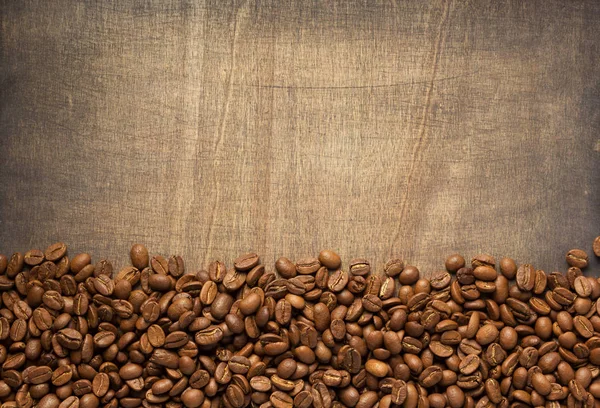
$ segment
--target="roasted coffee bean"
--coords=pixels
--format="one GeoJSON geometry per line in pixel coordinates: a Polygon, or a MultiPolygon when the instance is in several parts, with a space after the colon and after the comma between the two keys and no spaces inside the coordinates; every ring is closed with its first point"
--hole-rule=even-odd
{"type": "MultiPolygon", "coordinates": [[[[432,341],[429,345],[429,350],[435,355],[441,358],[446,358],[451,356],[454,352],[453,348],[438,341],[432,341]]],[[[403,343],[403,348],[406,348],[404,347],[405,345],[403,341],[403,343]]]]}
{"type": "Polygon", "coordinates": [[[94,395],[100,398],[104,396],[108,392],[110,384],[110,380],[108,374],[101,372],[94,376],[92,383],[92,391],[94,395]]]}
{"type": "Polygon", "coordinates": [[[569,265],[575,267],[583,269],[588,266],[588,256],[586,252],[582,250],[578,249],[571,249],[566,255],[566,260],[569,265]]]}
{"type": "Polygon", "coordinates": [[[324,250],[320,252],[318,259],[321,264],[329,269],[334,270],[339,268],[341,264],[341,259],[338,254],[331,250],[324,250]]]}
{"type": "Polygon", "coordinates": [[[332,274],[329,278],[328,283],[328,287],[331,291],[335,293],[340,292],[344,289],[347,284],[349,280],[349,276],[348,273],[342,270],[338,270],[332,274]]]}
{"type": "Polygon", "coordinates": [[[259,263],[259,258],[257,254],[253,253],[248,253],[238,257],[234,261],[234,266],[237,270],[242,271],[246,271],[251,269],[259,263]]]}
{"type": "Polygon", "coordinates": [[[583,401],[586,397],[587,391],[577,379],[573,379],[569,381],[568,386],[570,392],[573,397],[574,398],[578,401],[583,401]]]}
{"type": "Polygon", "coordinates": [[[350,261],[349,266],[349,273],[354,276],[365,276],[369,275],[371,271],[371,267],[369,261],[365,259],[361,258],[355,258],[350,261]]]}
{"type": "Polygon", "coordinates": [[[51,377],[51,381],[53,385],[57,386],[61,386],[67,384],[71,380],[73,373],[71,366],[67,365],[64,366],[60,366],[54,370],[51,377]]]}
{"type": "Polygon", "coordinates": [[[399,280],[402,285],[411,285],[415,283],[419,280],[420,274],[419,270],[414,266],[407,264],[399,275],[399,280]]]}
{"type": "Polygon", "coordinates": [[[575,316],[573,319],[573,325],[576,332],[582,337],[587,339],[594,335],[594,329],[592,323],[584,316],[575,316]]]}
{"type": "Polygon", "coordinates": [[[216,326],[212,326],[205,329],[201,330],[196,333],[195,338],[196,343],[203,346],[207,346],[216,345],[220,341],[221,341],[224,335],[222,328],[216,326]]]}
{"type": "Polygon", "coordinates": [[[516,281],[518,288],[524,291],[532,291],[534,287],[535,283],[536,270],[531,264],[525,264],[518,267],[516,274],[516,281]]]}
{"type": "Polygon", "coordinates": [[[365,362],[365,368],[367,372],[377,377],[385,377],[389,370],[389,366],[384,362],[375,359],[371,359],[365,362]]]}
{"type": "Polygon", "coordinates": [[[597,236],[594,240],[592,246],[594,254],[598,257],[600,257],[600,236],[597,236]]]}
{"type": "Polygon", "coordinates": [[[83,339],[82,334],[78,331],[70,328],[66,328],[59,331],[56,335],[56,339],[59,344],[67,349],[72,350],[76,350],[80,348],[82,344],[83,339]]]}
{"type": "Polygon", "coordinates": [[[252,292],[242,300],[239,304],[239,310],[245,315],[251,315],[255,313],[260,308],[262,300],[260,295],[256,292],[252,292]]]}
{"type": "Polygon", "coordinates": [[[27,384],[40,384],[44,383],[48,381],[52,378],[53,370],[48,366],[30,366],[23,371],[22,376],[23,381],[27,384]]]}
{"type": "Polygon", "coordinates": [[[439,272],[434,272],[431,278],[430,283],[430,284],[433,289],[440,290],[446,288],[451,282],[452,277],[451,276],[448,272],[444,271],[437,271],[439,272]]]}
{"type": "Polygon", "coordinates": [[[15,252],[11,257],[6,267],[6,274],[8,278],[13,279],[22,271],[24,264],[24,256],[19,252],[15,252]]]}
{"type": "Polygon", "coordinates": [[[458,253],[445,259],[446,270],[434,272],[429,279],[421,277],[418,269],[396,258],[383,265],[384,278],[371,273],[371,263],[358,257],[349,263],[347,272],[341,269],[341,257],[329,250],[294,263],[282,257],[274,264],[280,279],[252,253],[239,256],[228,271],[223,262],[212,262],[207,269],[186,276],[182,257],[148,256],[144,246],[135,245],[130,252],[133,266],[122,269],[113,280],[111,263],[102,260],[92,267],[90,254],[82,253],[69,260],[63,243],[45,251],[31,250],[0,263],[1,306],[0,311],[0,399],[12,398],[23,405],[56,406],[61,404],[116,407],[208,407],[216,401],[227,407],[268,406],[331,407],[417,406],[446,407],[546,405],[559,401],[590,406],[600,389],[595,383],[600,362],[599,320],[595,303],[600,294],[600,283],[581,274],[583,254],[570,250],[571,267],[566,275],[556,272],[549,274],[525,264],[518,268],[513,260],[505,257],[499,262],[501,275],[496,272],[494,258],[485,254],[474,256],[469,267],[458,253]]]}
{"type": "Polygon", "coordinates": [[[181,401],[185,407],[190,408],[196,408],[201,407],[205,399],[203,392],[199,390],[191,388],[187,388],[181,395],[181,401]]]}
{"type": "Polygon", "coordinates": [[[147,249],[144,245],[138,244],[134,244],[130,250],[130,258],[133,266],[138,269],[141,270],[145,268],[149,265],[149,254],[147,249]]]}
{"type": "Polygon", "coordinates": [[[275,268],[281,277],[288,279],[293,278],[296,274],[296,265],[287,258],[281,256],[275,263],[275,268]]]}
{"type": "Polygon", "coordinates": [[[271,381],[268,377],[262,376],[256,376],[251,378],[250,383],[251,388],[256,391],[261,392],[268,392],[272,389],[272,385],[271,381]]]}
{"type": "Polygon", "coordinates": [[[550,382],[543,373],[539,372],[534,374],[531,378],[531,383],[536,392],[543,396],[547,396],[551,392],[552,388],[550,382]]]}
{"type": "Polygon", "coordinates": [[[233,373],[238,374],[246,374],[249,370],[252,364],[250,360],[246,357],[242,356],[234,356],[228,361],[229,368],[233,373]]]}
{"type": "Polygon", "coordinates": [[[461,267],[462,269],[465,265],[465,261],[464,257],[459,254],[455,254],[448,256],[445,261],[445,265],[446,269],[450,272],[457,272],[461,267]]]}
{"type": "Polygon", "coordinates": [[[498,338],[499,332],[497,328],[494,324],[488,323],[479,329],[476,335],[476,341],[481,345],[485,345],[489,344],[493,342],[498,338]]]}
{"type": "Polygon", "coordinates": [[[437,384],[442,380],[442,368],[437,366],[430,366],[423,370],[421,374],[419,375],[418,380],[421,385],[427,388],[431,388],[437,384]]]}
{"type": "Polygon", "coordinates": [[[588,278],[583,276],[580,276],[575,279],[573,287],[578,296],[585,297],[589,297],[592,293],[592,284],[588,278]]]}
{"type": "Polygon", "coordinates": [[[308,408],[312,406],[313,406],[313,398],[312,394],[308,391],[302,391],[300,392],[294,396],[293,402],[293,406],[296,408],[308,408]]]}
{"type": "Polygon", "coordinates": [[[467,375],[474,373],[478,369],[480,364],[480,360],[478,356],[474,354],[470,354],[465,356],[459,365],[459,369],[462,374],[467,375]]]}
{"type": "Polygon", "coordinates": [[[296,264],[296,269],[297,273],[301,275],[306,275],[313,274],[322,266],[317,258],[305,258],[300,260],[296,264]]]}
{"type": "Polygon", "coordinates": [[[65,255],[67,250],[67,246],[64,243],[60,242],[51,245],[46,248],[44,252],[44,257],[49,261],[55,262],[61,258],[65,255]]]}
{"type": "Polygon", "coordinates": [[[49,308],[53,310],[59,311],[64,308],[65,303],[63,298],[59,292],[51,290],[45,292],[42,298],[43,303],[49,308]]]}
{"type": "Polygon", "coordinates": [[[41,250],[37,249],[33,249],[26,252],[23,257],[24,262],[26,265],[33,266],[41,264],[44,260],[44,254],[41,250]]]}
{"type": "Polygon", "coordinates": [[[294,400],[288,394],[281,391],[276,391],[271,394],[269,399],[273,407],[278,408],[292,408],[294,400]]]}

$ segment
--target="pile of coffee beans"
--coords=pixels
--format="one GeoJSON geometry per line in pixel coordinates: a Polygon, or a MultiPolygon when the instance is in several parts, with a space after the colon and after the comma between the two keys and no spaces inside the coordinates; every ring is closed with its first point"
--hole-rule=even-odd
{"type": "MultiPolygon", "coordinates": [[[[7,257],[0,254],[0,407],[81,408],[107,407],[228,408],[257,407],[271,408],[390,407],[420,408],[505,407],[600,407],[600,281],[583,274],[589,255],[577,248],[566,253],[567,273],[547,273],[531,265],[481,254],[468,261],[458,254],[447,257],[444,268],[422,277],[418,268],[399,259],[389,260],[381,270],[373,270],[367,259],[353,259],[346,263],[332,250],[324,250],[316,257],[295,261],[280,257],[272,268],[261,264],[257,254],[243,254],[230,265],[214,260],[206,270],[186,271],[182,257],[150,256],[144,245],[135,244],[130,251],[131,265],[115,271],[109,260],[93,261],[88,253],[68,254],[64,243],[56,243],[43,250],[35,249],[7,257]]],[[[592,244],[595,255],[600,255],[600,237],[592,244]]]]}

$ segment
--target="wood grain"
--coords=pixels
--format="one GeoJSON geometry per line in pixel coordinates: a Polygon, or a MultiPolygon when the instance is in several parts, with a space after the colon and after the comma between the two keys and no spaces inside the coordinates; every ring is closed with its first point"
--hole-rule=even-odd
{"type": "MultiPolygon", "coordinates": [[[[256,251],[269,263],[282,254],[297,259],[333,247],[347,262],[351,256],[366,256],[378,269],[389,256],[401,256],[427,273],[441,267],[445,255],[458,251],[469,257],[480,251],[527,261],[547,270],[565,270],[564,253],[573,246],[591,251],[592,240],[600,231],[600,5],[597,1],[377,1],[282,2],[274,1],[72,1],[1,1],[0,132],[0,252],[22,251],[63,239],[72,252],[90,251],[95,259],[107,257],[124,266],[131,243],[144,242],[152,253],[184,255],[189,269],[198,269],[217,258],[230,262],[239,252],[256,251]]],[[[597,258],[590,273],[599,273],[597,258]]]]}

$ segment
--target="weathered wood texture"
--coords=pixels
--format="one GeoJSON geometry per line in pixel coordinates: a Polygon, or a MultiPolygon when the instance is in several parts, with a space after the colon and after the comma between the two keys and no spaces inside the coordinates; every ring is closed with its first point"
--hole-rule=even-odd
{"type": "Polygon", "coordinates": [[[564,253],[573,246],[591,251],[591,242],[600,232],[600,3],[596,1],[274,1],[79,1],[5,0],[1,3],[0,134],[0,251],[8,253],[62,240],[70,244],[70,252],[90,251],[96,259],[108,257],[123,266],[132,242],[145,242],[152,253],[184,255],[190,269],[197,269],[216,257],[229,262],[240,252],[254,250],[268,262],[283,254],[296,258],[317,253],[320,248],[333,247],[345,258],[362,255],[379,265],[391,255],[400,256],[427,272],[441,266],[444,256],[457,250],[469,257],[480,251],[532,263],[547,270],[565,269],[564,253]]]}

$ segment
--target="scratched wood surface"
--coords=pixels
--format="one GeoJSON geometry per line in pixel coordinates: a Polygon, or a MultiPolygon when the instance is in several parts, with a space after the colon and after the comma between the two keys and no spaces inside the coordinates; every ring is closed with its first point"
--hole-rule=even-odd
{"type": "Polygon", "coordinates": [[[479,252],[510,256],[548,270],[565,270],[564,253],[573,246],[591,251],[591,240],[600,233],[600,3],[596,1],[296,1],[82,1],[2,0],[1,6],[0,125],[0,252],[9,253],[64,240],[72,252],[89,251],[95,259],[107,257],[122,267],[132,242],[145,242],[152,253],[184,255],[190,271],[218,258],[229,262],[239,253],[253,250],[269,263],[282,254],[297,259],[333,247],[348,261],[350,256],[366,256],[378,269],[389,256],[401,256],[427,273],[441,266],[445,255],[458,251],[469,257],[479,252]]]}

